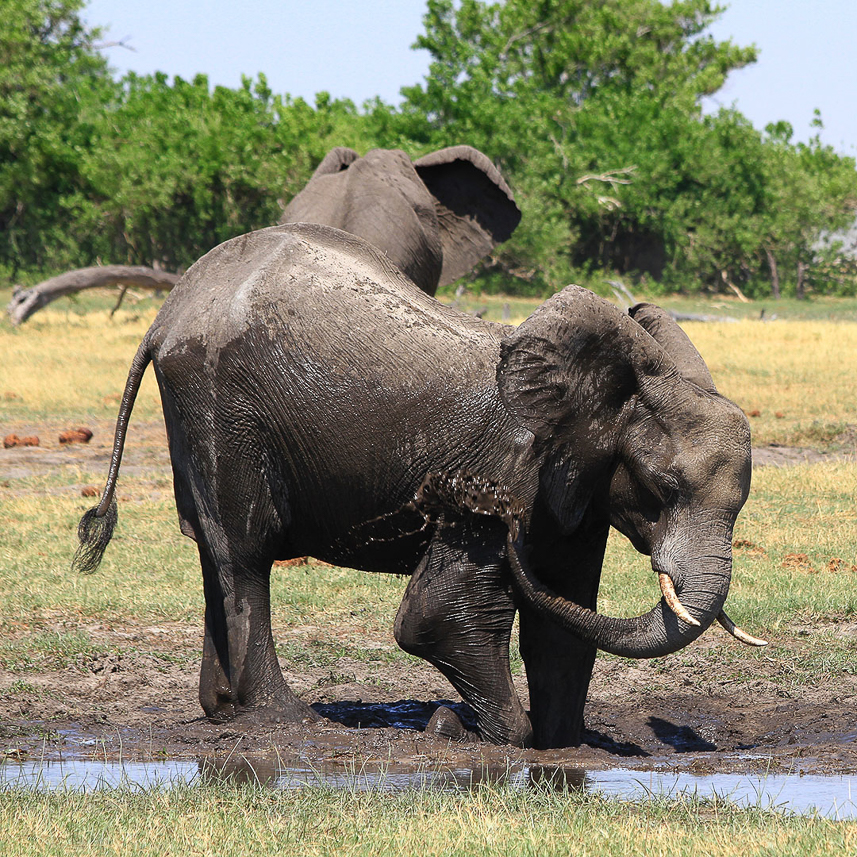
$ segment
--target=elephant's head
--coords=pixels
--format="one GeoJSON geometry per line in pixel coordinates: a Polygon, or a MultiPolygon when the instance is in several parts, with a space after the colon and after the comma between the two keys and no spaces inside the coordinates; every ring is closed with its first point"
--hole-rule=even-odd
{"type": "Polygon", "coordinates": [[[362,158],[353,150],[339,146],[327,154],[306,186],[286,208],[280,223],[309,222],[338,228],[363,238],[385,253],[393,263],[429,295],[466,273],[497,244],[508,239],[521,218],[511,192],[499,172],[484,154],[469,146],[456,146],[437,151],[412,162],[401,150],[372,150],[362,158]]]}
{"type": "Polygon", "coordinates": [[[631,619],[610,618],[564,600],[538,583],[528,563],[524,537],[509,537],[509,557],[519,588],[532,605],[586,641],[608,651],[629,657],[652,657],[675,651],[695,639],[722,613],[731,578],[731,541],[734,522],[749,493],[751,467],[750,430],[742,410],[717,392],[703,360],[674,321],[658,308],[641,304],[626,314],[584,289],[572,285],[546,302],[502,342],[498,381],[505,407],[532,433],[545,456],[540,488],[560,525],[571,531],[590,503],[603,509],[611,524],[627,536],[639,551],[651,556],[652,569],[660,574],[664,596],[650,613],[631,619]]]}

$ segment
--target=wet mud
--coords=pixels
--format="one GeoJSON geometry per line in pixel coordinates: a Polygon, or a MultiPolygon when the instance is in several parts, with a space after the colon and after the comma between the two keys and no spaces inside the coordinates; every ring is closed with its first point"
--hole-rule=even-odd
{"type": "MultiPolygon", "coordinates": [[[[372,661],[316,669],[282,661],[289,684],[325,718],[315,724],[258,724],[250,715],[222,725],[204,719],[196,697],[203,628],[180,623],[68,626],[67,616],[56,630],[86,632],[96,652],[57,672],[17,673],[0,668],[0,762],[23,765],[37,761],[76,760],[124,761],[177,760],[256,779],[285,768],[310,771],[386,771],[387,775],[440,770],[496,778],[526,771],[528,776],[554,776],[556,771],[654,770],[701,774],[735,772],[857,775],[857,675],[820,676],[818,682],[784,683],[778,649],[798,646],[797,637],[778,640],[746,671],[712,670],[720,652],[738,644],[714,630],[671,659],[639,663],[611,657],[598,657],[585,712],[586,729],[581,747],[542,751],[449,741],[426,734],[423,730],[439,704],[451,705],[468,724],[470,713],[441,675],[428,665],[407,660],[372,661]]],[[[0,450],[0,483],[5,491],[19,491],[18,479],[50,470],[106,472],[113,427],[99,424],[91,443],[60,448],[57,438],[63,426],[13,426],[18,435],[56,434],[52,444],[0,450]]],[[[162,424],[134,424],[123,471],[170,472],[162,424]]],[[[275,639],[300,639],[300,629],[273,628],[275,639]]],[[[71,479],[58,490],[80,494],[88,487],[71,479]]],[[[523,673],[514,680],[526,706],[526,680],[523,673]]],[[[857,623],[841,632],[857,636],[857,623]]]]}
{"type": "MultiPolygon", "coordinates": [[[[206,721],[197,702],[198,650],[186,626],[89,628],[90,636],[107,650],[133,638],[134,651],[91,656],[61,671],[22,675],[0,670],[0,759],[10,762],[86,759],[106,761],[187,760],[217,765],[246,763],[256,776],[268,766],[332,772],[359,769],[388,772],[450,770],[507,772],[524,766],[545,768],[665,770],[698,774],[737,772],[812,774],[857,774],[857,678],[846,674],[832,687],[830,682],[785,689],[776,678],[775,657],[761,662],[751,679],[738,681],[710,674],[712,649],[735,644],[727,639],[695,643],[672,672],[616,658],[598,659],[585,712],[586,729],[581,747],[540,751],[475,743],[454,743],[423,732],[437,705],[451,705],[467,724],[472,722],[469,710],[431,667],[412,663],[342,664],[354,681],[329,685],[330,668],[295,671],[293,664],[283,664],[289,682],[325,719],[313,724],[260,724],[249,715],[221,725],[206,721]],[[161,653],[168,651],[181,662],[167,664],[161,653]]],[[[525,676],[515,677],[519,692],[526,701],[525,676]]]]}

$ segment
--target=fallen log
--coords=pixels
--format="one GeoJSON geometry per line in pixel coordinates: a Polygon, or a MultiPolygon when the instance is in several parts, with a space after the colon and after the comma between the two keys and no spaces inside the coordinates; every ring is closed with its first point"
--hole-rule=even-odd
{"type": "Polygon", "coordinates": [[[119,301],[127,288],[132,287],[154,290],[170,290],[179,279],[180,275],[143,266],[110,265],[90,267],[69,271],[28,288],[15,287],[7,309],[12,323],[17,326],[47,304],[60,297],[90,288],[120,285],[123,289],[119,301]]]}
{"type": "Polygon", "coordinates": [[[713,322],[738,322],[740,319],[730,316],[715,315],[707,314],[687,313],[671,310],[667,310],[668,314],[677,322],[686,321],[713,322]]]}
{"type": "MultiPolygon", "coordinates": [[[[737,317],[679,312],[671,309],[666,311],[676,322],[687,321],[712,322],[738,322],[737,317]]],[[[611,286],[618,303],[626,312],[638,302],[628,288],[621,281],[611,280],[605,281],[611,286]]]]}

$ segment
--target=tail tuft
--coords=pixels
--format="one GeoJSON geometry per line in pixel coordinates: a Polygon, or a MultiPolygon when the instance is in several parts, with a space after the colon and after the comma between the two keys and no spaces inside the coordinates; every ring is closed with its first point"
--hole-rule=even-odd
{"type": "Polygon", "coordinates": [[[72,561],[72,570],[82,574],[90,574],[96,570],[102,559],[105,550],[111,538],[118,519],[117,502],[113,499],[104,515],[100,517],[96,514],[98,507],[94,507],[85,513],[78,526],[78,533],[79,545],[72,561]]]}

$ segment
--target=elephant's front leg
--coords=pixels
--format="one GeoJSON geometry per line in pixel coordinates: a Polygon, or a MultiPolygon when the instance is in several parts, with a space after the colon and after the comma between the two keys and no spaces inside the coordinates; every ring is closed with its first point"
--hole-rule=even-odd
{"type": "Polygon", "coordinates": [[[493,743],[529,746],[531,739],[530,723],[513,686],[509,663],[509,643],[515,608],[503,572],[505,558],[502,548],[492,546],[505,545],[505,527],[494,522],[468,522],[440,526],[408,586],[396,618],[395,635],[398,643],[406,651],[426,659],[441,671],[475,712],[480,736],[493,743]]]}
{"type": "MultiPolygon", "coordinates": [[[[581,741],[584,707],[596,655],[596,648],[585,643],[525,605],[520,604],[520,649],[525,664],[530,698],[530,716],[533,728],[533,747],[543,749],[577,746],[581,741]]],[[[541,548],[537,571],[543,582],[565,598],[590,609],[595,609],[602,565],[609,526],[584,521],[572,540],[560,539],[553,541],[547,533],[541,533],[536,522],[534,540],[541,548]]]]}
{"type": "Polygon", "coordinates": [[[276,656],[270,621],[269,565],[249,560],[239,563],[216,563],[205,545],[201,543],[199,549],[203,573],[206,606],[204,643],[199,692],[200,703],[209,719],[220,723],[242,714],[264,722],[300,722],[320,719],[318,714],[296,696],[286,684],[276,656]]]}

